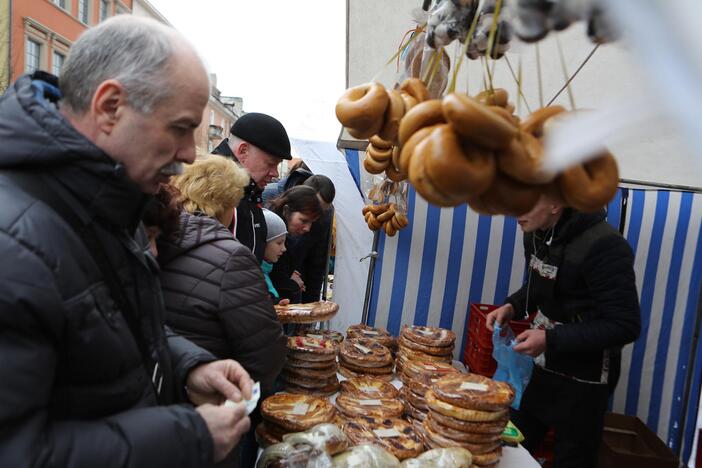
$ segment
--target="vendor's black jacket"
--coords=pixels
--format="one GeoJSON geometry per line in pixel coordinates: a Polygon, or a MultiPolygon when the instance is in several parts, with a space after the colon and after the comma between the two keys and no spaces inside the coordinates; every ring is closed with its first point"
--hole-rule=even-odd
{"type": "Polygon", "coordinates": [[[162,270],[161,279],[167,312],[167,324],[176,332],[221,358],[231,358],[243,365],[255,381],[260,381],[264,396],[273,392],[273,384],[284,364],[286,352],[286,340],[270,299],[261,268],[250,251],[235,239],[232,234],[217,220],[205,215],[182,212],[180,231],[175,239],[163,239],[159,241],[159,261],[162,270]]]}
{"type": "Polygon", "coordinates": [[[0,467],[202,467],[211,465],[213,447],[206,424],[191,405],[157,406],[182,398],[186,375],[194,365],[215,359],[212,355],[177,335],[167,336],[163,323],[163,308],[155,261],[135,238],[144,197],[114,161],[72,127],[43,96],[42,88],[51,89],[46,82],[34,81],[27,75],[19,78],[0,100],[0,201],[0,259],[0,467]],[[134,313],[148,351],[143,355],[124,315],[129,312],[116,307],[92,254],[66,219],[44,202],[18,187],[11,171],[27,172],[39,179],[83,223],[91,223],[134,313]],[[151,376],[165,376],[158,398],[151,376]],[[152,372],[153,356],[158,356],[159,370],[152,372]]]}
{"type": "MultiPolygon", "coordinates": [[[[263,260],[266,245],[267,229],[262,209],[262,190],[252,178],[249,184],[245,189],[244,196],[236,208],[230,229],[239,241],[251,250],[259,263],[263,260]]],[[[211,153],[226,157],[238,162],[228,143],[228,139],[224,139],[211,153]]]]}
{"type": "Polygon", "coordinates": [[[566,209],[553,231],[524,234],[524,245],[528,268],[528,279],[521,289],[506,300],[513,305],[518,317],[526,312],[538,309],[547,317],[562,324],[546,332],[547,349],[545,355],[545,369],[589,382],[607,383],[613,390],[619,376],[622,346],[635,340],[640,332],[640,312],[633,268],[633,252],[625,239],[604,220],[604,212],[585,214],[566,209]]]}

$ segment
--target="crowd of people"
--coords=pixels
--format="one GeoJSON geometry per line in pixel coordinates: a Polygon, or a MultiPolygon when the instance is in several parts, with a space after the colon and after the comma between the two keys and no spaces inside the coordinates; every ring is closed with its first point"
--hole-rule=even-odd
{"type": "MultiPolygon", "coordinates": [[[[0,253],[5,265],[0,271],[0,466],[177,467],[254,466],[258,448],[252,431],[260,417],[258,409],[247,415],[244,400],[251,399],[254,382],[260,382],[261,400],[273,393],[286,356],[286,333],[276,316],[274,304],[320,301],[333,242],[335,184],[299,161],[277,182],[279,163],[292,159],[290,141],[283,125],[270,115],[249,112],[238,119],[212,154],[198,154],[193,137],[211,93],[206,69],[192,46],[176,30],[151,20],[119,15],[87,30],[73,45],[59,78],[40,71],[20,77],[0,99],[0,199],[0,253]]],[[[555,428],[558,466],[591,466],[602,432],[603,416],[619,373],[621,347],[637,338],[641,327],[631,248],[604,220],[602,213],[580,214],[545,196],[530,213],[520,217],[529,269],[525,285],[487,318],[488,328],[538,309],[541,328],[521,333],[513,350],[536,357],[537,365],[519,411],[511,416],[526,435],[525,445],[534,450],[549,428],[555,428]]]]}

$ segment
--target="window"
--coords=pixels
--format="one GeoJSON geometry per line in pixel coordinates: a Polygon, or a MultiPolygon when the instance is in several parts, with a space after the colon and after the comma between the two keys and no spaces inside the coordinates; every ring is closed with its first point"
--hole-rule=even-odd
{"type": "Polygon", "coordinates": [[[53,0],[53,3],[62,8],[65,9],[67,8],[67,0],[53,0]]]}
{"type": "Polygon", "coordinates": [[[107,19],[108,15],[108,0],[100,0],[99,9],[99,17],[100,21],[107,19]]]}
{"type": "Polygon", "coordinates": [[[40,60],[41,44],[31,39],[27,39],[26,45],[25,56],[25,71],[28,73],[32,73],[36,70],[40,68],[40,60]]]}
{"type": "Polygon", "coordinates": [[[78,0],[78,19],[85,24],[89,24],[90,15],[89,14],[89,0],[78,0]]]}
{"type": "Polygon", "coordinates": [[[58,52],[54,51],[52,57],[52,73],[57,76],[59,76],[63,65],[65,60],[65,56],[58,52]]]}

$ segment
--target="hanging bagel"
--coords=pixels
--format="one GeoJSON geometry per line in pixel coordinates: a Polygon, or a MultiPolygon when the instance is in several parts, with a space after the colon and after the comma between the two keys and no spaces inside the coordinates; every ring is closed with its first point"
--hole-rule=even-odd
{"type": "Polygon", "coordinates": [[[408,94],[416,99],[420,103],[430,99],[430,95],[428,90],[426,86],[422,80],[418,78],[411,77],[404,80],[400,86],[400,90],[408,94]]]}
{"type": "Polygon", "coordinates": [[[366,171],[371,174],[379,174],[383,172],[387,166],[389,162],[382,163],[377,161],[371,157],[367,154],[363,161],[363,166],[366,171]]]}
{"type": "Polygon", "coordinates": [[[492,152],[476,146],[460,138],[451,124],[442,124],[435,127],[426,139],[428,140],[424,154],[426,175],[439,190],[450,197],[458,197],[465,200],[467,196],[480,194],[486,191],[493,181],[496,170],[495,158],[492,152]]]}
{"type": "Polygon", "coordinates": [[[542,142],[530,133],[520,130],[518,136],[511,141],[509,146],[503,150],[497,152],[497,164],[501,172],[522,183],[538,185],[549,183],[555,179],[556,175],[554,172],[546,170],[543,166],[543,158],[544,150],[542,142]]]}
{"type": "Polygon", "coordinates": [[[404,145],[411,136],[421,128],[430,126],[439,123],[446,123],[442,108],[442,102],[439,98],[422,102],[411,109],[404,115],[400,123],[398,137],[399,145],[404,145]]]}
{"type": "Polygon", "coordinates": [[[376,147],[372,144],[369,144],[366,150],[367,157],[370,157],[379,163],[389,163],[391,160],[393,151],[392,147],[384,149],[380,149],[376,147]]]}
{"type": "Polygon", "coordinates": [[[369,138],[369,143],[378,149],[384,149],[393,148],[393,142],[389,141],[383,139],[377,135],[374,135],[369,138]]]}
{"type": "Polygon", "coordinates": [[[443,98],[442,105],[443,114],[447,121],[453,125],[457,132],[475,143],[489,149],[498,150],[506,148],[517,133],[516,127],[508,122],[504,118],[477,101],[463,94],[453,93],[443,98]]]}
{"type": "Polygon", "coordinates": [[[544,123],[549,119],[561,113],[565,112],[565,108],[559,105],[554,106],[550,106],[539,109],[533,112],[521,123],[520,127],[523,131],[531,134],[538,138],[543,137],[543,131],[544,123]]]}
{"type": "Polygon", "coordinates": [[[365,139],[375,134],[382,128],[385,111],[389,102],[389,97],[383,85],[377,82],[372,82],[353,87],[347,90],[338,101],[335,108],[337,118],[353,137],[360,139],[365,139]]]}
{"type": "Polygon", "coordinates": [[[484,214],[501,214],[509,216],[518,216],[523,214],[529,212],[538,201],[541,194],[538,186],[529,185],[518,182],[503,174],[498,171],[490,188],[476,199],[472,198],[468,200],[468,204],[477,211],[484,214]]]}
{"type": "Polygon", "coordinates": [[[385,170],[385,172],[387,177],[394,182],[399,182],[405,180],[408,176],[396,169],[392,161],[391,160],[385,170]]]}
{"type": "Polygon", "coordinates": [[[475,96],[475,99],[483,104],[490,106],[496,106],[504,108],[508,105],[509,96],[507,91],[502,88],[495,88],[491,90],[486,90],[479,93],[475,96]]]}
{"type": "Polygon", "coordinates": [[[409,179],[415,189],[426,201],[437,206],[448,207],[453,207],[465,202],[467,198],[466,196],[450,196],[442,192],[432,181],[428,176],[426,172],[426,167],[428,148],[431,143],[430,138],[424,138],[414,147],[414,151],[410,158],[409,169],[409,179]]]}
{"type": "Polygon", "coordinates": [[[402,173],[409,174],[409,167],[412,156],[413,156],[415,147],[429,135],[433,129],[437,127],[440,124],[435,124],[431,126],[421,128],[412,134],[402,147],[400,152],[398,168],[402,173]]]}
{"type": "Polygon", "coordinates": [[[405,103],[399,91],[395,90],[388,90],[387,92],[389,100],[384,116],[384,122],[382,127],[378,133],[378,136],[384,140],[396,142],[400,121],[405,113],[405,103]]]}
{"type": "Polygon", "coordinates": [[[601,156],[587,162],[565,170],[557,179],[558,186],[566,203],[570,206],[580,211],[587,212],[595,211],[605,206],[616,194],[619,177],[616,161],[610,153],[606,152],[601,156]]]}

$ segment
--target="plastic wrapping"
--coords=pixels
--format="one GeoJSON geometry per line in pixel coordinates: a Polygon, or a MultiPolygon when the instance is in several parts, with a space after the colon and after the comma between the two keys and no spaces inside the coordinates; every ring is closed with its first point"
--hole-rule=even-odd
{"type": "Polygon", "coordinates": [[[470,468],[472,463],[472,456],[471,452],[463,448],[455,447],[450,448],[441,448],[429,450],[418,457],[404,460],[401,464],[401,468],[444,468],[448,467],[455,468],[470,468]]]}
{"type": "Polygon", "coordinates": [[[367,203],[363,210],[363,214],[370,230],[384,230],[388,236],[394,236],[398,231],[407,227],[409,221],[406,215],[407,211],[408,183],[404,181],[400,182],[393,182],[388,179],[383,179],[373,184],[366,184],[363,186],[364,192],[364,197],[367,203]]]}
{"type": "Polygon", "coordinates": [[[333,466],[331,457],[323,451],[315,448],[309,445],[301,444],[294,444],[287,442],[283,442],[269,446],[263,451],[257,463],[256,468],[330,468],[333,466]]]}
{"type": "Polygon", "coordinates": [[[513,347],[516,342],[514,333],[508,325],[503,329],[495,322],[492,340],[493,340],[493,357],[497,363],[497,369],[493,377],[494,380],[506,382],[512,385],[515,390],[515,397],[511,407],[515,409],[519,409],[520,404],[523,393],[530,380],[534,364],[532,358],[527,355],[515,352],[513,347]]]}
{"type": "Polygon", "coordinates": [[[283,441],[294,444],[305,444],[324,451],[330,455],[334,455],[338,453],[342,452],[348,448],[349,442],[344,432],[337,425],[326,423],[321,423],[304,432],[283,435],[283,441]]]}
{"type": "Polygon", "coordinates": [[[333,457],[333,468],[398,468],[401,466],[399,461],[395,456],[383,449],[373,445],[366,444],[357,446],[349,450],[333,457]]]}

